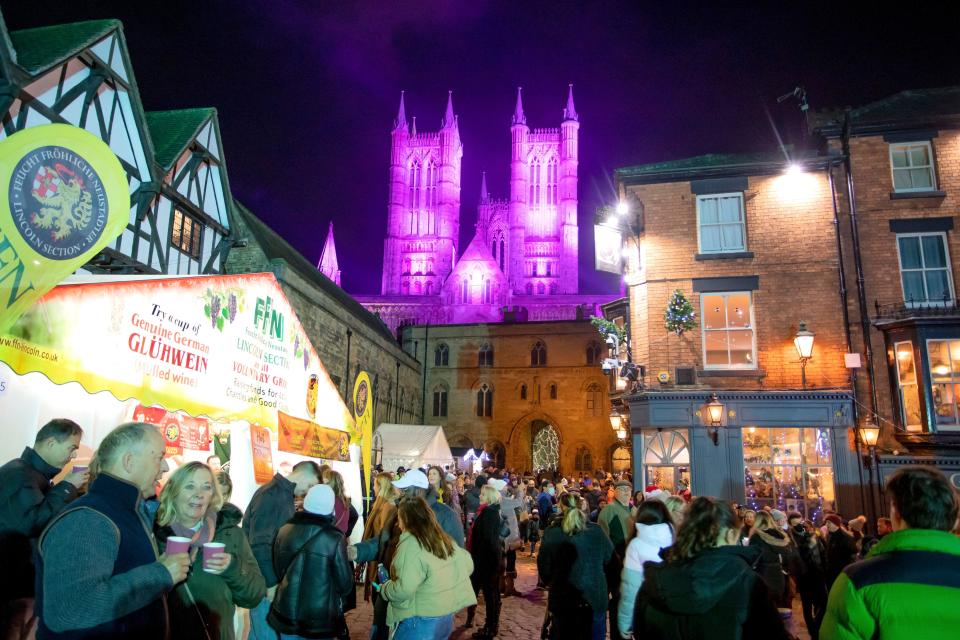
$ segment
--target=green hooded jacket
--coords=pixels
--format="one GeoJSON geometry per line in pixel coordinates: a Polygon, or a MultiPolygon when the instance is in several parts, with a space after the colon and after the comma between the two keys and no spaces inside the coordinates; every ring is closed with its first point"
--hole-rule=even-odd
{"type": "Polygon", "coordinates": [[[854,640],[878,638],[885,640],[942,640],[960,632],[960,538],[948,532],[923,529],[906,529],[889,534],[873,547],[866,559],[848,566],[835,581],[830,592],[826,614],[820,630],[820,637],[826,640],[854,640]]]}

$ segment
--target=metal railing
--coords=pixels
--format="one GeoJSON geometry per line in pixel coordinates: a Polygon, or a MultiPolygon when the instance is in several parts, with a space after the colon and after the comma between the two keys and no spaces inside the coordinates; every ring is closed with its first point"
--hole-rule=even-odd
{"type": "Polygon", "coordinates": [[[909,318],[954,317],[960,317],[960,300],[946,297],[941,300],[931,300],[919,301],[911,299],[890,303],[881,304],[875,299],[874,304],[875,315],[873,322],[905,319],[909,318]]]}

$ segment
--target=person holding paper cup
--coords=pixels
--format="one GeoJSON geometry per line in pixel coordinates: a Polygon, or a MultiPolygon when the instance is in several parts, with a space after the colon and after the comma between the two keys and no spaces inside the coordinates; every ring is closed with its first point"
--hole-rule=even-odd
{"type": "Polygon", "coordinates": [[[210,467],[200,462],[190,462],[176,469],[161,492],[154,530],[158,542],[168,553],[185,552],[190,555],[191,569],[187,580],[175,588],[170,599],[171,637],[181,639],[235,640],[233,620],[236,606],[254,608],[266,595],[266,585],[246,538],[238,526],[239,518],[218,518],[224,505],[219,486],[210,467]]]}

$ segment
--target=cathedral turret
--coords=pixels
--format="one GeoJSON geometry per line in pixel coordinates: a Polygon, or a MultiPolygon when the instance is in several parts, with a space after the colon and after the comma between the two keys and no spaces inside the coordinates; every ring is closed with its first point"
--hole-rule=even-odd
{"type": "Polygon", "coordinates": [[[489,201],[489,194],[487,186],[486,176],[486,172],[483,170],[480,192],[480,202],[484,203],[489,201]]]}
{"type": "Polygon", "coordinates": [[[518,87],[515,109],[512,120],[512,124],[517,125],[526,125],[526,120],[523,110],[522,101],[522,87],[518,87]]]}
{"type": "Polygon", "coordinates": [[[457,126],[457,120],[454,114],[452,102],[452,90],[448,92],[448,100],[444,117],[442,123],[442,128],[453,128],[457,126]]]}
{"type": "Polygon", "coordinates": [[[320,260],[318,264],[318,270],[337,285],[341,287],[341,272],[339,268],[334,239],[333,228],[333,223],[330,222],[326,239],[321,254],[320,260]]]}
{"type": "Polygon", "coordinates": [[[562,253],[560,263],[561,280],[560,289],[562,293],[576,293],[579,267],[578,260],[578,147],[579,117],[574,106],[573,85],[569,84],[567,102],[563,112],[564,118],[560,128],[560,144],[559,217],[562,242],[562,253]]]}
{"type": "Polygon", "coordinates": [[[522,248],[525,242],[526,228],[526,213],[528,205],[528,176],[527,149],[530,132],[523,109],[522,98],[522,87],[518,87],[515,107],[510,128],[511,138],[510,200],[508,218],[510,253],[506,271],[509,275],[510,286],[513,291],[520,292],[523,288],[524,260],[522,248]]]}
{"type": "Polygon", "coordinates": [[[394,123],[394,130],[406,130],[407,126],[407,121],[405,112],[404,95],[404,91],[401,92],[400,102],[397,117],[394,123]]]}
{"type": "Polygon", "coordinates": [[[575,109],[573,94],[573,84],[568,84],[568,95],[566,107],[564,109],[564,122],[569,120],[576,121],[579,119],[575,109]]]}

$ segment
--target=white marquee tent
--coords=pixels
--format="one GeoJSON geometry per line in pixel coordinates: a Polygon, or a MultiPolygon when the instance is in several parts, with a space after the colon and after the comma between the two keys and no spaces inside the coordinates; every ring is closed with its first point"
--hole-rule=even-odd
{"type": "Polygon", "coordinates": [[[436,465],[441,467],[453,464],[453,457],[442,426],[432,425],[416,425],[383,423],[377,427],[374,436],[373,445],[375,460],[379,460],[384,470],[391,471],[400,466],[410,469],[427,465],[436,465]]]}

